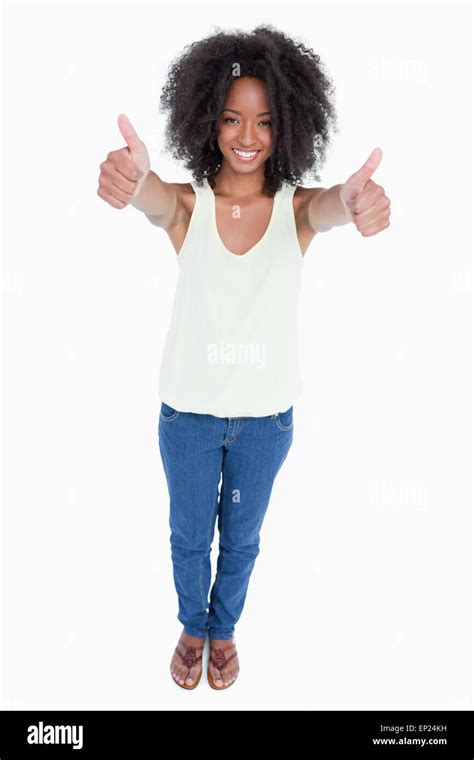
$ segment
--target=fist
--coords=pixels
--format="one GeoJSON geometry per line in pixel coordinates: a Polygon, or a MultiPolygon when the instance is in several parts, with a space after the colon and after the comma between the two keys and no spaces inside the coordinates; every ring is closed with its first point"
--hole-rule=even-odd
{"type": "Polygon", "coordinates": [[[127,117],[122,114],[118,117],[118,125],[127,146],[108,153],[106,160],[100,164],[99,186],[96,193],[114,208],[121,209],[127,206],[140,191],[150,170],[150,161],[146,146],[139,138],[127,117]]]}
{"type": "Polygon", "coordinates": [[[361,168],[349,177],[340,190],[340,198],[348,216],[355,225],[358,231],[364,236],[372,236],[389,226],[390,206],[390,200],[386,195],[383,187],[372,180],[371,176],[380,163],[382,156],[381,148],[375,148],[361,168]]]}

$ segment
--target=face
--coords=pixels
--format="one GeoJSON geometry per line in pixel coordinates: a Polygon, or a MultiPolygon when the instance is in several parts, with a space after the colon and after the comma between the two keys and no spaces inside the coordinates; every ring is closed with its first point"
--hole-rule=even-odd
{"type": "Polygon", "coordinates": [[[223,161],[227,161],[234,170],[239,173],[250,173],[262,169],[263,165],[272,152],[272,132],[270,107],[267,99],[265,83],[261,79],[249,77],[237,77],[228,90],[223,111],[219,120],[219,127],[218,144],[223,156],[223,161]]]}

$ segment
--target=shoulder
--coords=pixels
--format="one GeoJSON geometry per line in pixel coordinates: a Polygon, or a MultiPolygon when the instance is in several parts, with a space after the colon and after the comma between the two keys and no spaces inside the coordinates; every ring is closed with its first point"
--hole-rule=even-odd
{"type": "Polygon", "coordinates": [[[317,187],[311,188],[298,185],[295,190],[293,198],[295,203],[299,206],[303,205],[310,202],[312,198],[318,195],[327,188],[317,187]]]}
{"type": "Polygon", "coordinates": [[[186,182],[184,183],[169,183],[176,191],[179,199],[185,204],[189,204],[191,203],[194,207],[195,195],[194,189],[191,182],[186,182]]]}

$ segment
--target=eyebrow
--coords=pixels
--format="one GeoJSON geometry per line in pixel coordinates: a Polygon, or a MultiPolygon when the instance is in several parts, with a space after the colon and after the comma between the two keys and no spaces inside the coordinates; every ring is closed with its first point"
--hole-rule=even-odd
{"type": "MultiPolygon", "coordinates": [[[[229,108],[225,108],[224,111],[230,111],[239,115],[241,115],[241,112],[235,109],[229,108]]],[[[269,115],[271,115],[271,112],[269,111],[265,111],[267,112],[263,112],[256,115],[258,116],[269,115]]]]}

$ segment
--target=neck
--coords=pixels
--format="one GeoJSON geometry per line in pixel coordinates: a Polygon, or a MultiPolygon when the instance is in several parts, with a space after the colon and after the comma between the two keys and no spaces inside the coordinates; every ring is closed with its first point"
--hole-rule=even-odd
{"type": "Polygon", "coordinates": [[[235,198],[261,195],[263,188],[265,177],[263,165],[258,171],[247,174],[241,174],[234,171],[227,161],[224,161],[220,169],[214,176],[215,187],[214,192],[220,195],[235,198]]]}

